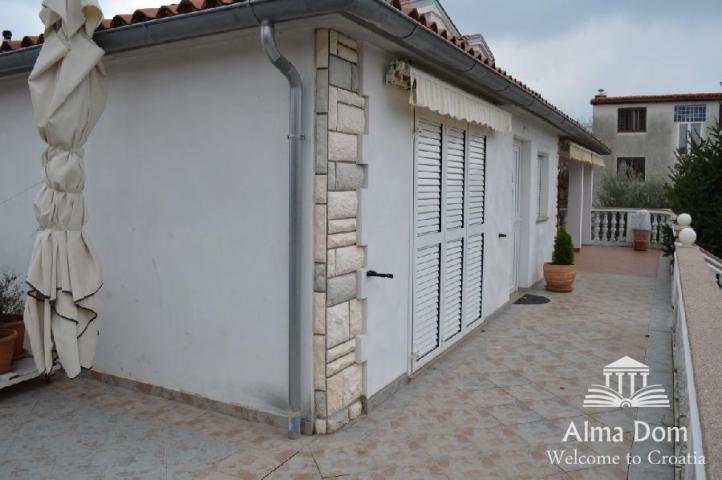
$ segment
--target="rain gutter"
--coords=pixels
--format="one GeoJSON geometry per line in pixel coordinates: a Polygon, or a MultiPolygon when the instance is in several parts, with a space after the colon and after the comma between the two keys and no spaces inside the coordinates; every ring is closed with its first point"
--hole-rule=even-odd
{"type": "MultiPolygon", "coordinates": [[[[569,139],[601,155],[611,154],[610,148],[582,127],[570,121],[562,114],[536,96],[492,68],[476,59],[382,0],[248,0],[244,2],[130,25],[99,32],[95,36],[96,41],[108,54],[229,31],[260,26],[260,18],[278,23],[323,15],[339,14],[406,48],[414,54],[412,59],[427,65],[430,70],[464,85],[467,90],[499,104],[510,104],[518,106],[563,132],[562,139],[569,139]]],[[[31,70],[40,47],[31,47],[0,54],[0,77],[31,70]]]]}
{"type": "Polygon", "coordinates": [[[304,253],[302,242],[302,222],[304,198],[302,167],[302,146],[303,134],[302,107],[303,93],[301,77],[292,63],[280,53],[276,44],[274,27],[270,20],[261,21],[261,43],[265,53],[271,62],[288,80],[290,97],[289,108],[289,279],[289,331],[288,338],[289,344],[288,367],[288,437],[292,439],[300,438],[301,406],[301,361],[301,347],[302,339],[301,316],[303,273],[302,264],[304,253]]]}

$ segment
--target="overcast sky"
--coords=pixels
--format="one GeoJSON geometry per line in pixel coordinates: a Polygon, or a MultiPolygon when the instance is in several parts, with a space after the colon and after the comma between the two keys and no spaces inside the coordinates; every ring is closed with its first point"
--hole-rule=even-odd
{"type": "MultiPolygon", "coordinates": [[[[598,88],[604,88],[611,95],[722,91],[722,0],[698,0],[693,3],[675,0],[441,0],[444,6],[462,33],[482,33],[486,37],[499,65],[542,93],[550,101],[572,115],[586,121],[591,117],[590,99],[598,88]]],[[[42,28],[37,18],[38,0],[0,0],[0,28],[13,30],[14,38],[38,33],[42,28]]],[[[157,6],[170,2],[154,0],[100,0],[107,18],[118,13],[130,13],[136,8],[157,6]]]]}

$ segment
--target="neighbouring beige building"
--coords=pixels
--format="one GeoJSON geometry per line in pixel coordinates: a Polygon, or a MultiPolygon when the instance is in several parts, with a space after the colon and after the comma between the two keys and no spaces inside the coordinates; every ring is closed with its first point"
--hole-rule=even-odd
{"type": "Polygon", "coordinates": [[[645,179],[666,178],[670,167],[674,164],[676,151],[684,151],[687,147],[691,137],[705,137],[710,127],[718,122],[722,105],[722,92],[631,96],[608,96],[603,90],[590,101],[593,106],[593,133],[611,148],[612,154],[604,156],[607,169],[616,172],[625,167],[629,168],[645,179]]]}

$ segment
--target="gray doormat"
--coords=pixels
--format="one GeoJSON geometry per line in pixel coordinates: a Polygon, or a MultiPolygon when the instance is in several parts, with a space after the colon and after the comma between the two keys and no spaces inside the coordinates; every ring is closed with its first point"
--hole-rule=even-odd
{"type": "Polygon", "coordinates": [[[546,297],[530,294],[526,294],[516,301],[515,304],[524,305],[530,305],[545,304],[550,302],[550,299],[546,297]]]}

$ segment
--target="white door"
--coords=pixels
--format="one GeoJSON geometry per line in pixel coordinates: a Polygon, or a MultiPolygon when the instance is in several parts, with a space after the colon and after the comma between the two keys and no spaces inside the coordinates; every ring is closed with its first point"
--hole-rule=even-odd
{"type": "Polygon", "coordinates": [[[511,194],[512,210],[510,239],[512,247],[510,284],[509,289],[510,293],[516,292],[518,288],[518,278],[520,250],[521,230],[521,202],[520,195],[521,191],[520,186],[521,162],[521,145],[515,141],[513,149],[513,165],[511,194]]]}
{"type": "Polygon", "coordinates": [[[483,248],[486,135],[471,128],[468,124],[451,120],[431,113],[417,114],[415,133],[414,188],[414,227],[412,339],[412,370],[417,369],[462,337],[465,331],[481,317],[483,266],[483,248]]]}
{"type": "MultiPolygon", "coordinates": [[[[393,274],[393,278],[367,277],[361,280],[362,295],[365,299],[366,317],[365,331],[367,341],[363,344],[364,356],[366,363],[365,373],[366,393],[372,395],[393,381],[409,367],[408,337],[411,305],[408,301],[411,289],[410,281],[412,228],[413,162],[409,155],[413,150],[409,124],[402,124],[383,134],[384,138],[404,138],[391,147],[385,142],[368,142],[363,145],[370,162],[366,171],[368,186],[360,197],[360,209],[359,240],[368,247],[366,253],[366,269],[386,274],[393,274]]],[[[401,95],[398,104],[403,107],[408,98],[401,95]]]]}

